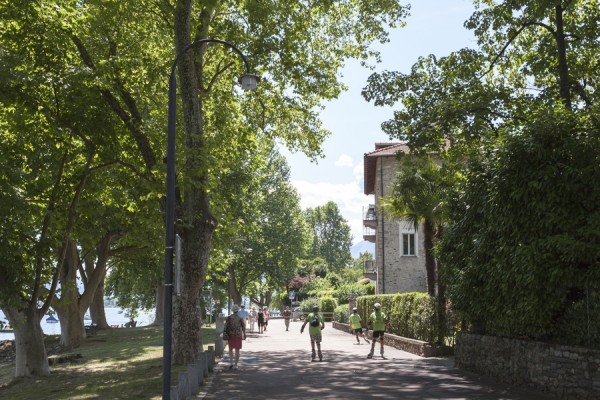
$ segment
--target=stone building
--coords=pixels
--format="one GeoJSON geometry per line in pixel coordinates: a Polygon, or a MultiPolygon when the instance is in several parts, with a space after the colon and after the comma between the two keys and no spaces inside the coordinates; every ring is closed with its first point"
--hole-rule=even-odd
{"type": "Polygon", "coordinates": [[[369,195],[374,195],[375,204],[371,204],[363,216],[363,239],[375,244],[375,262],[372,270],[367,272],[366,276],[376,281],[376,293],[382,293],[427,292],[427,287],[422,227],[416,230],[409,222],[395,219],[391,219],[378,212],[380,199],[390,194],[391,186],[399,169],[399,161],[397,157],[398,152],[408,153],[408,147],[401,143],[375,143],[375,150],[364,155],[364,194],[369,195]]]}

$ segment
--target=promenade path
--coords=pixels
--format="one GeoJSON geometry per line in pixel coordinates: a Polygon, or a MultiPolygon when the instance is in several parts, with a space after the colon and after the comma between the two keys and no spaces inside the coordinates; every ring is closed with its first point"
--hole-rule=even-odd
{"type": "Polygon", "coordinates": [[[331,323],[327,323],[323,335],[323,362],[311,361],[310,343],[307,326],[304,333],[300,334],[301,321],[290,322],[290,330],[286,332],[283,319],[272,319],[265,334],[249,333],[243,344],[238,370],[230,370],[227,347],[223,358],[197,398],[208,400],[238,400],[253,399],[270,400],[307,399],[410,399],[429,400],[438,399],[457,400],[461,399],[494,400],[531,400],[554,399],[550,395],[496,382],[478,375],[453,368],[453,357],[439,358],[425,358],[390,347],[385,347],[385,359],[380,359],[378,347],[374,359],[365,359],[370,347],[366,344],[356,345],[354,336],[332,328],[331,323]]]}

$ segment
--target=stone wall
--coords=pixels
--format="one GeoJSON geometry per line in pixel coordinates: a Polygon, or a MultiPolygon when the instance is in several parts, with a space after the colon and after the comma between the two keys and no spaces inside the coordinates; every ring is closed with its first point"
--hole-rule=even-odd
{"type": "Polygon", "coordinates": [[[578,347],[554,345],[538,342],[472,334],[458,332],[455,349],[455,363],[457,367],[493,377],[503,382],[528,386],[540,390],[548,392],[561,399],[600,399],[600,351],[578,347]]]}
{"type": "MultiPolygon", "coordinates": [[[[427,342],[395,335],[389,333],[385,333],[384,340],[385,345],[392,347],[414,354],[424,357],[436,357],[445,356],[453,354],[453,349],[446,346],[434,346],[427,342]]],[[[341,323],[333,321],[333,328],[350,333],[352,332],[349,324],[341,323]]],[[[367,336],[372,339],[372,331],[368,331],[367,336]]]]}

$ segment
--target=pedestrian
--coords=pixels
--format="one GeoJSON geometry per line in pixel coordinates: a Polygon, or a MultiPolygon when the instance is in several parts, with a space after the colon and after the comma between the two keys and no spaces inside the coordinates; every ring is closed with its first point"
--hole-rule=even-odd
{"type": "Polygon", "coordinates": [[[287,332],[289,329],[290,319],[292,314],[289,308],[289,306],[286,306],[284,311],[283,311],[282,315],[284,319],[285,326],[287,332]]]}
{"type": "Polygon", "coordinates": [[[301,332],[302,334],[307,323],[310,323],[309,328],[309,334],[310,336],[312,355],[310,360],[315,361],[317,354],[315,350],[315,343],[318,353],[319,361],[322,361],[322,353],[321,349],[322,333],[321,333],[325,326],[323,318],[319,312],[319,307],[315,305],[313,308],[313,312],[308,314],[301,328],[301,332]]]}
{"type": "Polygon", "coordinates": [[[257,314],[258,329],[258,333],[261,334],[264,332],[265,316],[262,309],[259,308],[258,315],[257,314]]]}
{"type": "Polygon", "coordinates": [[[367,358],[371,359],[373,356],[376,343],[379,338],[380,342],[380,354],[383,359],[385,359],[384,354],[384,334],[386,327],[388,323],[388,319],[385,313],[381,311],[381,305],[378,303],[374,303],[374,310],[371,314],[368,321],[368,327],[373,330],[373,335],[371,348],[370,352],[367,357],[367,358]]]}
{"type": "Polygon", "coordinates": [[[245,324],[243,319],[238,314],[240,307],[237,305],[233,305],[232,310],[232,314],[228,316],[225,323],[224,334],[228,342],[230,364],[229,369],[237,369],[237,367],[240,355],[240,351],[242,347],[242,340],[246,340],[245,324]],[[235,359],[234,356],[234,350],[235,352],[235,359]]]}
{"type": "Polygon", "coordinates": [[[249,313],[248,312],[245,308],[245,305],[241,304],[243,305],[240,305],[240,309],[238,313],[239,317],[243,319],[246,326],[248,325],[248,317],[249,313]]]}
{"type": "Polygon", "coordinates": [[[264,333],[267,329],[268,324],[270,316],[267,305],[263,307],[264,323],[263,331],[264,333]]]}
{"type": "Polygon", "coordinates": [[[355,306],[353,309],[353,313],[351,314],[349,318],[351,329],[351,331],[355,334],[356,338],[357,344],[360,344],[359,335],[360,334],[366,343],[370,343],[368,339],[365,336],[363,330],[360,313],[358,315],[358,310],[355,306]]]}
{"type": "Polygon", "coordinates": [[[249,316],[250,332],[254,332],[254,327],[257,320],[257,315],[256,308],[252,306],[249,316]]]}

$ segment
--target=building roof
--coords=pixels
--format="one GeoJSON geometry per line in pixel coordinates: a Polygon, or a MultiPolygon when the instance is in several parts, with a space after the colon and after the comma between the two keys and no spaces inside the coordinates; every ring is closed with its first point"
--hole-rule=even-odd
{"type": "Polygon", "coordinates": [[[395,157],[399,153],[409,153],[409,147],[404,143],[395,142],[397,143],[375,143],[375,150],[364,154],[364,194],[369,195],[375,193],[375,182],[377,163],[377,159],[380,157],[395,157]]]}

